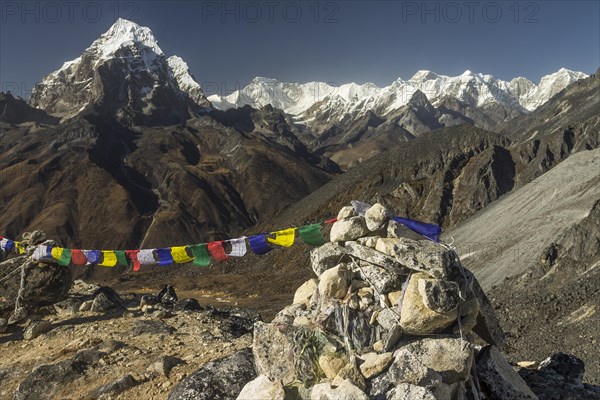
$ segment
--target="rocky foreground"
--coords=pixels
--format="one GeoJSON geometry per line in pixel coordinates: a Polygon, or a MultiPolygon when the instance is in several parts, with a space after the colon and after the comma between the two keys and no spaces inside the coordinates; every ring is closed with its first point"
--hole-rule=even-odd
{"type": "MultiPolygon", "coordinates": [[[[464,268],[452,247],[427,240],[413,240],[403,227],[390,219],[391,213],[378,203],[360,217],[351,207],[343,208],[331,229],[330,242],[311,251],[311,265],[316,277],[297,288],[291,305],[282,309],[271,323],[262,322],[258,314],[238,308],[221,309],[204,306],[193,299],[179,299],[174,288],[166,286],[158,295],[118,294],[109,288],[77,281],[72,285],[69,268],[33,262],[28,254],[0,262],[0,289],[0,311],[9,319],[0,319],[0,397],[8,399],[238,399],[379,399],[384,400],[583,399],[600,399],[600,389],[582,383],[584,368],[582,361],[568,354],[557,354],[541,362],[524,362],[517,366],[510,365],[502,354],[504,335],[490,303],[474,276],[464,268]],[[25,286],[19,297],[20,274],[8,275],[23,270],[25,286]]],[[[23,236],[25,244],[47,243],[43,234],[36,232],[23,236]]]]}

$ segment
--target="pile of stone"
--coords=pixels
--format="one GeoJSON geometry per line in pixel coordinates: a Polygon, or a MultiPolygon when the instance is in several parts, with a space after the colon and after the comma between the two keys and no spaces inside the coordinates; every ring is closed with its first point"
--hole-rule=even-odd
{"type": "Polygon", "coordinates": [[[292,304],[281,311],[271,323],[256,322],[254,329],[253,352],[257,378],[245,385],[237,399],[273,399],[296,398],[316,400],[339,399],[505,399],[536,399],[535,395],[499,352],[504,337],[490,304],[474,276],[462,266],[457,254],[450,246],[427,240],[415,240],[405,237],[405,229],[391,218],[391,212],[380,204],[375,204],[361,216],[351,207],[343,207],[331,229],[330,242],[311,251],[311,264],[317,278],[309,280],[297,289],[292,304]]]}

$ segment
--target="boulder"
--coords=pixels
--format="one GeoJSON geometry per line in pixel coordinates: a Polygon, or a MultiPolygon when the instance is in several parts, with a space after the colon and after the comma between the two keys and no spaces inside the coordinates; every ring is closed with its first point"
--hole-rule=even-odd
{"type": "Polygon", "coordinates": [[[102,398],[107,395],[114,396],[124,392],[138,384],[138,382],[132,377],[133,376],[129,374],[115,381],[108,384],[102,386],[96,389],[90,393],[89,397],[93,399],[98,399],[102,398]]]}
{"type": "Polygon", "coordinates": [[[393,355],[391,352],[380,354],[374,352],[370,352],[362,355],[360,357],[363,361],[359,368],[364,377],[369,379],[374,377],[380,374],[388,368],[391,363],[393,359],[393,355]]]}
{"type": "Polygon", "coordinates": [[[243,349],[227,357],[207,363],[198,370],[183,380],[175,386],[168,396],[168,400],[202,400],[225,399],[235,399],[240,393],[246,384],[257,376],[254,369],[252,350],[248,349],[243,349]]]}
{"type": "Polygon", "coordinates": [[[13,400],[46,400],[53,399],[57,389],[62,385],[71,382],[84,375],[84,369],[82,365],[71,360],[66,360],[54,364],[42,365],[33,370],[19,385],[13,394],[13,400]]]}
{"type": "Polygon", "coordinates": [[[457,317],[457,313],[453,311],[442,313],[437,312],[431,309],[426,306],[426,301],[421,295],[419,288],[419,282],[423,279],[429,279],[428,275],[424,273],[417,273],[410,276],[402,303],[400,323],[401,326],[406,332],[414,334],[428,334],[440,332],[453,324],[457,317]]]}
{"type": "Polygon", "coordinates": [[[48,332],[52,328],[52,324],[47,321],[42,320],[40,321],[32,321],[25,331],[23,337],[26,340],[31,340],[39,336],[48,332]]]}
{"type": "Polygon", "coordinates": [[[393,271],[399,273],[407,273],[408,271],[403,267],[401,263],[393,257],[371,248],[362,245],[356,242],[346,242],[345,247],[346,253],[359,260],[362,260],[380,267],[388,271],[393,271]]]}
{"type": "Polygon", "coordinates": [[[259,376],[245,385],[236,400],[255,400],[260,399],[281,400],[285,400],[285,392],[281,382],[271,382],[266,376],[260,375],[259,376]]]}
{"type": "Polygon", "coordinates": [[[315,385],[312,389],[310,399],[313,400],[368,400],[367,395],[359,388],[354,385],[350,380],[346,379],[339,384],[336,388],[332,387],[329,383],[323,383],[315,385]]]}
{"type": "Polygon", "coordinates": [[[330,242],[336,242],[351,241],[367,235],[369,231],[365,223],[365,219],[359,216],[358,216],[336,221],[333,225],[330,232],[330,242]]]}
{"type": "Polygon", "coordinates": [[[401,287],[402,283],[402,278],[400,274],[395,271],[389,271],[368,262],[363,261],[359,261],[356,271],[358,273],[358,277],[368,283],[381,294],[389,293],[390,292],[401,287]]]}
{"type": "Polygon", "coordinates": [[[473,360],[474,354],[473,345],[469,342],[460,338],[450,337],[443,338],[426,338],[412,342],[406,346],[406,349],[412,353],[424,365],[440,374],[444,383],[452,384],[458,381],[465,381],[469,374],[473,360]]]}
{"type": "Polygon", "coordinates": [[[340,370],[347,365],[347,360],[338,354],[334,353],[333,354],[321,355],[318,360],[320,369],[321,368],[327,379],[332,380],[336,377],[340,370]]]}
{"type": "Polygon", "coordinates": [[[124,309],[123,301],[120,297],[111,287],[103,286],[98,289],[92,294],[93,300],[90,311],[102,313],[117,309],[124,309]]]}
{"type": "Polygon", "coordinates": [[[349,219],[349,218],[357,216],[356,212],[352,206],[346,206],[339,210],[336,220],[340,220],[349,219]]]}
{"type": "Polygon", "coordinates": [[[367,228],[371,231],[376,231],[384,227],[384,226],[392,216],[392,212],[385,207],[381,203],[376,203],[366,211],[364,216],[367,228]]]}
{"type": "Polygon", "coordinates": [[[418,279],[418,290],[425,306],[430,309],[438,313],[447,313],[456,311],[461,301],[459,290],[457,283],[450,281],[434,279],[418,279]]]}
{"type": "Polygon", "coordinates": [[[177,357],[163,355],[156,361],[146,368],[149,372],[154,373],[168,377],[171,371],[174,367],[185,363],[183,360],[177,357]]]}
{"type": "Polygon", "coordinates": [[[312,250],[310,253],[311,265],[313,270],[318,277],[326,270],[339,264],[342,258],[346,253],[344,247],[337,243],[325,243],[325,244],[312,250]]]}
{"type": "Polygon", "coordinates": [[[174,287],[170,285],[166,285],[159,293],[157,296],[158,301],[162,304],[171,306],[175,304],[178,300],[178,296],[177,295],[174,287]]]}
{"type": "Polygon", "coordinates": [[[186,311],[201,311],[203,308],[197,300],[193,298],[187,298],[176,302],[173,306],[173,311],[175,312],[186,311]]]}
{"type": "Polygon", "coordinates": [[[313,278],[307,281],[300,286],[296,291],[294,295],[293,304],[309,304],[311,298],[314,292],[317,287],[317,280],[313,278]]]}
{"type": "Polygon", "coordinates": [[[318,288],[320,296],[336,299],[341,299],[346,295],[352,277],[345,264],[340,264],[337,266],[327,270],[320,275],[319,278],[318,288]]]}
{"type": "Polygon", "coordinates": [[[414,240],[406,238],[391,239],[387,238],[380,238],[377,242],[376,249],[392,257],[401,265],[414,271],[421,271],[433,278],[442,279],[448,279],[448,276],[457,261],[457,257],[454,251],[446,248],[440,244],[427,240],[414,240]]]}
{"type": "Polygon", "coordinates": [[[344,381],[350,381],[353,385],[357,387],[362,391],[364,391],[366,387],[366,382],[363,376],[357,367],[353,363],[349,363],[341,369],[333,380],[332,383],[333,386],[338,386],[342,385],[344,381]]]}
{"type": "MultiPolygon", "coordinates": [[[[39,263],[32,261],[29,256],[18,256],[0,263],[0,273],[4,275],[16,269],[21,268],[24,264],[25,270],[25,284],[23,294],[23,305],[32,308],[51,305],[65,299],[72,282],[71,269],[56,264],[48,263],[39,263]]],[[[16,299],[20,286],[21,277],[20,272],[13,275],[1,284],[0,289],[0,312],[8,311],[14,308],[16,299]]]]}
{"type": "Polygon", "coordinates": [[[426,388],[406,383],[402,383],[393,389],[393,394],[390,398],[390,400],[441,400],[436,397],[432,391],[426,388]]]}
{"type": "Polygon", "coordinates": [[[485,346],[479,353],[476,370],[482,387],[489,397],[493,399],[512,400],[520,400],[537,399],[537,397],[531,390],[525,382],[494,346],[485,346]]]}
{"type": "Polygon", "coordinates": [[[394,357],[388,372],[390,382],[403,383],[407,383],[421,386],[434,387],[442,382],[442,375],[427,366],[408,348],[404,347],[394,351],[394,357]]]}
{"type": "Polygon", "coordinates": [[[17,324],[26,320],[29,314],[27,309],[24,307],[19,307],[12,313],[8,320],[8,324],[10,325],[17,324]]]}

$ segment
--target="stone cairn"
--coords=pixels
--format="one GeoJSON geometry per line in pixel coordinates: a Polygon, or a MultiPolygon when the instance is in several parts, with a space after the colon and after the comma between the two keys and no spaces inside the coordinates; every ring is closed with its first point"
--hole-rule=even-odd
{"type": "Polygon", "coordinates": [[[246,384],[237,399],[282,399],[295,398],[316,400],[353,399],[429,400],[438,399],[535,399],[535,396],[498,350],[503,341],[503,335],[490,304],[474,276],[462,266],[456,253],[451,246],[430,241],[406,238],[406,229],[391,219],[391,212],[380,204],[375,204],[361,217],[350,206],[342,209],[331,229],[329,242],[311,252],[311,266],[317,277],[302,284],[295,293],[293,303],[282,310],[271,323],[256,322],[254,329],[253,350],[257,378],[246,384]]]}

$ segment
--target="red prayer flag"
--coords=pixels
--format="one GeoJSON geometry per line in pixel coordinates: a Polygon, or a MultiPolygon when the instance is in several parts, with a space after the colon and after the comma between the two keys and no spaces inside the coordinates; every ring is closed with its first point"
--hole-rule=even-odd
{"type": "Polygon", "coordinates": [[[133,271],[138,271],[141,269],[141,265],[139,261],[137,256],[140,251],[141,250],[126,250],[126,255],[129,257],[132,262],[133,267],[133,271]]]}
{"type": "Polygon", "coordinates": [[[327,220],[323,223],[329,224],[332,224],[336,222],[337,220],[337,218],[333,218],[331,219],[327,220]]]}
{"type": "Polygon", "coordinates": [[[75,265],[81,266],[87,264],[87,259],[85,255],[82,250],[74,249],[71,252],[71,263],[75,265]]]}
{"type": "Polygon", "coordinates": [[[211,255],[215,260],[220,262],[226,260],[230,257],[227,256],[223,247],[223,241],[215,241],[217,242],[212,242],[207,245],[209,251],[211,255]]]}

